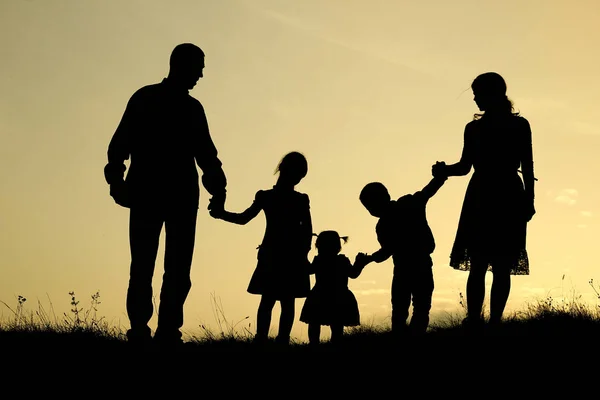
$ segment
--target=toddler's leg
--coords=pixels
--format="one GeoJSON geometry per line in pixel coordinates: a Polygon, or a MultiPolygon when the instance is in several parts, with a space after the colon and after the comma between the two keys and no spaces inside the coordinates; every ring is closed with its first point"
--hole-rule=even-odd
{"type": "Polygon", "coordinates": [[[311,345],[315,345],[319,344],[320,340],[320,336],[321,326],[318,324],[313,323],[309,324],[308,329],[309,342],[311,345]]]}
{"type": "Polygon", "coordinates": [[[414,285],[413,294],[413,314],[410,325],[412,333],[421,334],[426,332],[429,322],[429,315],[431,307],[432,295],[434,288],[433,272],[431,266],[427,265],[418,265],[416,273],[413,281],[414,285]]]}
{"type": "Polygon", "coordinates": [[[331,330],[331,342],[334,343],[338,343],[342,340],[344,331],[344,326],[340,324],[333,324],[330,326],[331,330]]]}
{"type": "Polygon", "coordinates": [[[391,315],[392,329],[393,334],[402,334],[406,329],[406,323],[409,313],[409,309],[411,301],[410,276],[406,274],[401,275],[399,274],[400,268],[395,268],[394,275],[392,279],[391,294],[392,316],[391,315]]]}

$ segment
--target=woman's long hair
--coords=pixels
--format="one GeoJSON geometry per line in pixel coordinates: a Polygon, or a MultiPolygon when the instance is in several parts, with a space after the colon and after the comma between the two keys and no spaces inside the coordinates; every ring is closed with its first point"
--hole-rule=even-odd
{"type": "MultiPolygon", "coordinates": [[[[505,81],[502,76],[494,72],[487,72],[476,77],[472,83],[471,87],[474,93],[479,94],[488,99],[493,99],[494,109],[501,114],[506,114],[518,116],[521,113],[515,111],[513,102],[507,97],[506,93],[507,87],[505,81]]],[[[486,114],[485,113],[475,113],[473,119],[476,120],[480,119],[486,114]]]]}

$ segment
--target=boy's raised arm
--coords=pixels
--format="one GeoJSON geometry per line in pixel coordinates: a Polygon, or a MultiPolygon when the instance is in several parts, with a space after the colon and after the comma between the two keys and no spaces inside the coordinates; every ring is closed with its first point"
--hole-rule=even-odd
{"type": "Polygon", "coordinates": [[[443,176],[438,176],[431,179],[429,183],[420,191],[414,194],[418,196],[419,194],[423,197],[426,202],[437,193],[440,188],[441,188],[448,178],[443,176]]]}

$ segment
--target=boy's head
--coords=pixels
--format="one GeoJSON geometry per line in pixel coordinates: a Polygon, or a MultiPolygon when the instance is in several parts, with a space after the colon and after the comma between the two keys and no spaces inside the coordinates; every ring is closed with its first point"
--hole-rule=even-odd
{"type": "Polygon", "coordinates": [[[378,218],[382,216],[391,199],[391,198],[387,189],[381,182],[371,182],[363,188],[360,194],[360,201],[369,212],[373,216],[378,218]]]}
{"type": "Polygon", "coordinates": [[[348,237],[340,237],[338,232],[332,230],[324,231],[317,235],[315,234],[317,237],[315,245],[320,254],[338,254],[341,250],[341,242],[344,241],[344,244],[348,239],[348,237]]]}

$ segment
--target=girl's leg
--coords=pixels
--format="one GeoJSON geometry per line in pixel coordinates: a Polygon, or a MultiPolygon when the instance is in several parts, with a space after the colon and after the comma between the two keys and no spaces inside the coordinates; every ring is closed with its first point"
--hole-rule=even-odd
{"type": "Polygon", "coordinates": [[[295,314],[295,298],[289,298],[280,300],[281,308],[281,314],[279,324],[279,329],[278,333],[277,340],[282,343],[289,343],[290,336],[294,320],[295,314]]]}
{"type": "Polygon", "coordinates": [[[272,311],[275,304],[276,300],[271,297],[263,295],[260,302],[258,309],[257,318],[257,330],[255,338],[258,341],[266,341],[268,337],[268,334],[271,322],[272,311]]]}
{"type": "Polygon", "coordinates": [[[344,330],[344,326],[340,324],[333,324],[330,326],[331,330],[331,342],[334,343],[339,343],[343,337],[344,330]]]}
{"type": "Polygon", "coordinates": [[[308,327],[308,332],[309,342],[312,346],[313,345],[319,344],[320,340],[320,335],[321,327],[319,324],[311,323],[308,327]]]}
{"type": "Polygon", "coordinates": [[[510,265],[508,262],[501,262],[496,264],[493,269],[493,279],[490,298],[490,323],[496,324],[500,323],[508,299],[511,286],[510,265]]]}
{"type": "Polygon", "coordinates": [[[472,259],[471,266],[467,282],[467,317],[469,321],[476,321],[481,320],[483,304],[485,296],[485,277],[487,270],[487,263],[480,260],[472,259]]]}

